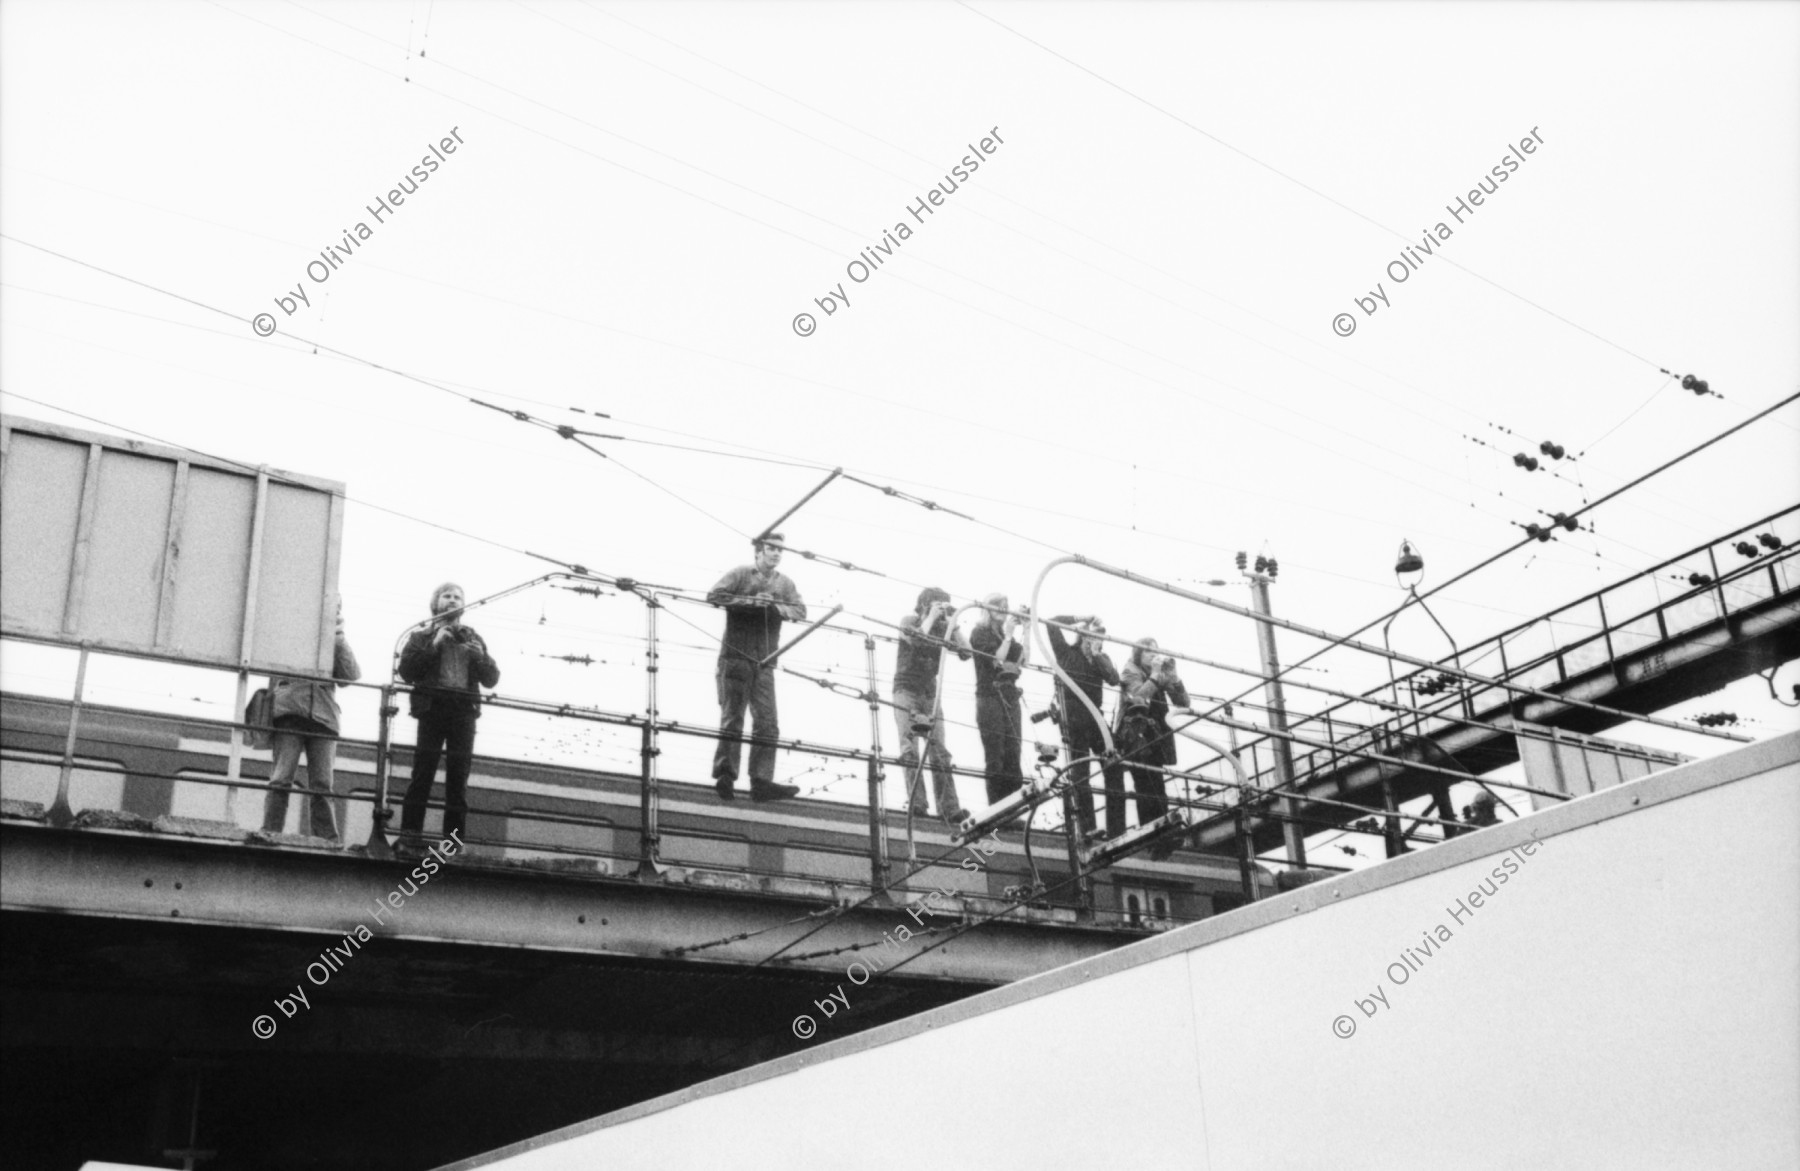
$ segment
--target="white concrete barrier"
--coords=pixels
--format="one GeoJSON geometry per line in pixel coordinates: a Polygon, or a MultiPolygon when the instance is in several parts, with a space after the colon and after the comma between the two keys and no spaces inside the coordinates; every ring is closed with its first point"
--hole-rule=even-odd
{"type": "Polygon", "coordinates": [[[731,1075],[459,1164],[519,1171],[651,1168],[1248,1168],[1796,1168],[1800,1155],[1800,732],[1645,778],[909,1019],[731,1075]]]}

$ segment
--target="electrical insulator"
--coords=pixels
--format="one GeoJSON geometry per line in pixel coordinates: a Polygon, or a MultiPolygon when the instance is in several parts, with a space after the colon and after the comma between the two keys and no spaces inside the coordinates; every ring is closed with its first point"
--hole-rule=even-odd
{"type": "Polygon", "coordinates": [[[1235,556],[1236,567],[1242,572],[1247,570],[1248,558],[1247,552],[1242,551],[1238,551],[1235,556]]]}
{"type": "Polygon", "coordinates": [[[1783,542],[1772,533],[1763,533],[1758,535],[1758,541],[1765,547],[1773,551],[1777,551],[1783,548],[1783,542]]]}
{"type": "Polygon", "coordinates": [[[1255,572],[1261,574],[1265,572],[1268,562],[1266,557],[1259,554],[1256,559],[1254,564],[1255,572]]]}
{"type": "Polygon", "coordinates": [[[1753,559],[1760,556],[1761,552],[1757,546],[1746,540],[1740,540],[1734,544],[1734,549],[1745,557],[1753,559]]]}
{"type": "Polygon", "coordinates": [[[1713,580],[1710,576],[1703,573],[1695,572],[1689,575],[1687,579],[1689,584],[1696,587],[1702,587],[1712,584],[1713,580]]]}
{"type": "Polygon", "coordinates": [[[1735,713],[1725,712],[1698,715],[1694,718],[1694,722],[1702,726],[1709,727],[1735,725],[1738,721],[1738,717],[1735,713]]]}
{"type": "Polygon", "coordinates": [[[1560,461],[1566,455],[1566,448],[1561,445],[1546,440],[1540,443],[1539,448],[1540,452],[1560,461]]]}
{"type": "Polygon", "coordinates": [[[1539,466],[1539,460],[1525,453],[1521,452],[1515,454],[1513,458],[1514,464],[1524,468],[1528,471],[1536,471],[1539,466]]]}
{"type": "Polygon", "coordinates": [[[1578,522],[1572,517],[1559,512],[1553,518],[1555,524],[1560,526],[1569,531],[1577,531],[1579,527],[1578,522]]]}
{"type": "Polygon", "coordinates": [[[1276,578],[1278,574],[1278,561],[1272,557],[1267,560],[1267,574],[1272,579],[1276,578]]]}
{"type": "Polygon", "coordinates": [[[1688,374],[1681,379],[1681,388],[1689,390],[1698,395],[1705,395],[1711,392],[1706,380],[1696,378],[1693,374],[1688,374]]]}
{"type": "Polygon", "coordinates": [[[1541,542],[1550,541],[1552,533],[1550,527],[1540,526],[1535,523],[1530,523],[1523,526],[1529,537],[1534,538],[1541,542]]]}

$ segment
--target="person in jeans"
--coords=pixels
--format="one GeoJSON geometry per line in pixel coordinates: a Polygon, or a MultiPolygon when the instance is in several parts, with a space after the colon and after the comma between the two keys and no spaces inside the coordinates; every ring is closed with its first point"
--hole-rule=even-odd
{"type": "MultiPolygon", "coordinates": [[[[1139,640],[1121,673],[1121,699],[1115,735],[1119,750],[1128,763],[1137,795],[1138,825],[1143,826],[1167,812],[1166,778],[1159,768],[1171,768],[1178,763],[1176,744],[1166,719],[1171,703],[1186,708],[1190,700],[1175,670],[1173,657],[1157,654],[1158,644],[1152,637],[1139,640]]],[[[1109,801],[1107,816],[1109,836],[1118,837],[1125,830],[1122,802],[1116,812],[1109,801]]],[[[1173,851],[1174,841],[1166,838],[1151,848],[1151,858],[1165,858],[1173,851]]]]}
{"type": "Polygon", "coordinates": [[[984,616],[968,637],[974,656],[977,697],[977,724],[984,752],[984,766],[988,803],[993,804],[1022,788],[1022,692],[1017,682],[1028,657],[1028,645],[1021,634],[1026,617],[1011,614],[1008,598],[996,592],[983,599],[984,616]]]}
{"type": "MultiPolygon", "coordinates": [[[[1047,623],[1048,636],[1058,665],[1075,683],[1081,694],[1091,701],[1095,709],[1103,709],[1105,685],[1119,686],[1121,677],[1097,636],[1105,634],[1105,627],[1097,617],[1061,615],[1047,623]],[[1072,643],[1063,626],[1082,626],[1077,642],[1072,643]]],[[[1105,756],[1106,742],[1099,722],[1089,708],[1058,678],[1057,696],[1062,732],[1072,762],[1069,771],[1079,832],[1092,836],[1096,828],[1094,795],[1089,783],[1090,767],[1089,756],[1105,756]]],[[[1103,763],[1108,823],[1123,826],[1125,797],[1123,767],[1116,762],[1103,763]]]]}
{"type": "MultiPolygon", "coordinates": [[[[338,836],[330,798],[334,788],[335,746],[339,729],[340,709],[334,694],[339,684],[278,677],[272,681],[271,698],[273,764],[266,793],[263,832],[281,833],[286,823],[290,788],[294,788],[302,749],[306,752],[309,823],[310,836],[337,842],[338,836]]],[[[341,604],[335,620],[333,679],[342,682],[356,681],[361,675],[357,659],[346,641],[341,604]]]]}
{"type": "Polygon", "coordinates": [[[716,672],[717,693],[721,711],[720,736],[714,758],[713,775],[719,799],[733,801],[742,755],[742,737],[747,707],[752,721],[752,743],[749,762],[751,800],[762,802],[789,799],[798,794],[798,786],[776,783],[773,778],[779,728],[774,674],[779,665],[774,661],[762,662],[779,648],[783,620],[805,621],[807,610],[793,581],[778,571],[785,537],[773,532],[753,542],[755,563],[730,570],[708,594],[708,603],[726,609],[726,625],[716,672]]]}
{"type": "Polygon", "coordinates": [[[467,804],[466,787],[472,764],[481,687],[495,688],[501,673],[478,632],[461,622],[465,598],[463,588],[454,583],[443,583],[431,595],[429,624],[409,637],[402,651],[399,667],[402,680],[413,685],[409,706],[418,726],[411,781],[405,795],[402,812],[402,839],[409,847],[421,839],[425,815],[441,755],[445,765],[444,834],[459,833],[466,829],[467,804]]]}
{"type": "Polygon", "coordinates": [[[947,824],[958,825],[967,816],[958,798],[951,758],[945,743],[943,718],[937,702],[939,668],[945,643],[949,643],[962,660],[971,657],[960,631],[950,627],[952,606],[948,592],[931,586],[919,594],[914,612],[901,620],[893,681],[892,704],[900,742],[906,746],[899,759],[906,769],[909,809],[915,818],[929,815],[917,745],[918,737],[924,737],[940,815],[947,824]]]}

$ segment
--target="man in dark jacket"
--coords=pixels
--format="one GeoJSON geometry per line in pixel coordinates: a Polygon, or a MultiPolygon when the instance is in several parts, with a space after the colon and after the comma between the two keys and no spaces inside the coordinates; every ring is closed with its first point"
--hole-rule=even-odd
{"type": "Polygon", "coordinates": [[[480,687],[496,688],[501,674],[478,633],[460,622],[466,595],[459,585],[445,582],[432,593],[430,608],[434,616],[426,627],[411,634],[402,651],[399,667],[402,680],[415,686],[410,697],[411,714],[419,721],[412,775],[402,806],[402,835],[407,842],[416,842],[422,833],[426,808],[433,786],[440,755],[445,756],[445,805],[443,831],[446,835],[466,829],[467,803],[466,793],[480,702],[480,687]]]}
{"type": "MultiPolygon", "coordinates": [[[[1119,749],[1129,763],[1137,795],[1138,825],[1143,826],[1167,813],[1166,780],[1161,769],[1176,766],[1178,758],[1173,734],[1166,720],[1171,704],[1186,708],[1190,701],[1170,656],[1158,654],[1158,644],[1154,638],[1140,638],[1121,674],[1121,698],[1115,735],[1119,749]]],[[[1110,804],[1108,810],[1108,833],[1115,837],[1124,832],[1122,806],[1115,821],[1110,804]]],[[[1151,848],[1150,858],[1167,858],[1175,846],[1172,839],[1166,839],[1151,848]]]]}
{"type": "MultiPolygon", "coordinates": [[[[1103,710],[1104,685],[1118,686],[1121,678],[1097,636],[1106,632],[1098,617],[1061,615],[1047,622],[1048,635],[1058,665],[1097,710],[1103,710]],[[1061,626],[1079,626],[1087,628],[1075,644],[1061,626]]],[[[1063,735],[1072,762],[1070,771],[1079,828],[1083,834],[1092,834],[1096,827],[1093,789],[1089,786],[1090,765],[1085,756],[1104,756],[1106,740],[1094,713],[1058,678],[1057,697],[1063,735]]],[[[1109,825],[1123,826],[1125,796],[1123,767],[1116,761],[1103,764],[1109,825]]]]}
{"type": "Polygon", "coordinates": [[[755,563],[729,571],[708,594],[709,603],[726,609],[727,616],[716,676],[721,715],[720,737],[712,770],[719,799],[733,801],[741,757],[746,706],[752,720],[752,743],[749,762],[751,799],[758,802],[788,799],[799,793],[796,786],[775,783],[773,777],[779,731],[774,676],[778,663],[762,661],[778,649],[783,620],[804,621],[807,611],[795,584],[777,569],[783,550],[784,535],[775,532],[754,543],[755,563]]]}
{"type": "Polygon", "coordinates": [[[984,616],[968,637],[974,658],[977,698],[977,725],[984,752],[984,766],[988,803],[992,805],[1023,787],[1020,673],[1028,657],[1028,647],[1021,633],[1026,617],[1012,613],[1006,595],[995,593],[983,599],[984,616]]]}

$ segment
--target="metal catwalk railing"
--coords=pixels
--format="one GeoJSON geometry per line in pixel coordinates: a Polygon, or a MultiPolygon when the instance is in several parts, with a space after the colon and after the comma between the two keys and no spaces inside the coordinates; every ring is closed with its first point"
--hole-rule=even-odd
{"type": "MultiPolygon", "coordinates": [[[[1211,713],[1208,721],[1251,740],[1225,747],[1185,726],[1176,731],[1212,751],[1213,757],[1185,770],[1132,763],[1175,782],[1166,814],[1109,842],[1082,839],[1064,775],[1071,764],[1046,760],[1020,793],[983,811],[963,827],[961,839],[1026,818],[1058,798],[1063,802],[1065,844],[1071,873],[1085,879],[1137,851],[1181,841],[1204,817],[1229,820],[1247,899],[1256,895],[1252,822],[1282,821],[1302,833],[1341,826],[1362,814],[1393,816],[1394,809],[1302,793],[1309,781],[1350,761],[1378,762],[1468,781],[1468,773],[1403,758],[1405,744],[1454,727],[1489,725],[1513,709],[1521,695],[1551,696],[1547,689],[1719,619],[1796,592],[1795,534],[1786,531],[1800,509],[1798,505],[1449,656],[1435,665],[1396,654],[1417,667],[1392,687],[1354,696],[1309,684],[1307,688],[1340,696],[1341,702],[1313,714],[1296,713],[1284,728],[1245,721],[1228,709],[1211,713]],[[1706,580],[1664,600],[1658,584],[1668,569],[1704,557],[1706,580]],[[1749,558],[1736,546],[1745,536],[1773,526],[1787,534],[1784,546],[1749,558]],[[1294,780],[1279,776],[1270,748],[1280,742],[1295,756],[1294,780]],[[1450,672],[1460,684],[1439,699],[1422,683],[1450,672]]],[[[635,714],[505,695],[484,701],[495,708],[637,730],[639,799],[635,869],[639,878],[654,882],[663,870],[659,739],[667,734],[716,740],[721,733],[709,727],[663,719],[659,710],[659,615],[671,601],[698,601],[681,590],[579,571],[548,574],[470,604],[470,609],[533,587],[563,580],[604,584],[645,604],[646,708],[635,714]]],[[[803,630],[828,629],[861,639],[867,666],[866,690],[837,681],[812,680],[868,707],[870,746],[849,747],[785,737],[772,742],[782,750],[862,763],[867,786],[869,889],[879,894],[892,884],[889,817],[883,792],[886,768],[906,763],[883,750],[882,689],[875,658],[876,641],[894,637],[821,622],[803,630]]],[[[388,825],[393,813],[393,723],[405,685],[391,683],[370,688],[380,697],[370,851],[389,853],[388,825]]],[[[31,638],[77,651],[79,657],[56,796],[48,815],[58,825],[72,820],[68,791],[79,741],[89,646],[31,638]]],[[[1064,557],[1044,569],[1070,563],[1249,618],[1329,636],[1082,557],[1064,557]]],[[[244,726],[230,722],[226,786],[241,787],[244,726]]],[[[1264,673],[1165,648],[1163,654],[1260,677],[1264,673]]],[[[1463,827],[1453,819],[1415,814],[1408,819],[1451,835],[1463,827]]],[[[1095,712],[1108,743],[1092,764],[1121,763],[1103,713],[1095,712]]],[[[106,654],[194,665],[176,656],[107,650],[106,654]]],[[[1069,683],[1046,647],[1049,664],[1040,668],[1069,683]]],[[[1083,887],[1078,904],[1091,913],[1091,891],[1083,887]]],[[[1033,632],[1041,643],[1044,621],[1033,613],[1033,632]]],[[[953,768],[956,776],[981,776],[979,770],[953,768]]],[[[235,670],[241,692],[251,671],[235,670]]],[[[1561,797],[1510,783],[1505,788],[1561,797]]],[[[1495,729],[1528,737],[1529,730],[1495,729]]]]}
{"type": "MultiPolygon", "coordinates": [[[[1456,677],[1459,671],[1475,672],[1519,686],[1553,692],[1574,680],[1646,658],[1697,629],[1766,606],[1776,599],[1800,597],[1800,505],[1796,505],[1701,545],[1550,612],[1446,655],[1433,666],[1416,668],[1389,684],[1350,697],[1311,714],[1291,714],[1289,728],[1322,743],[1294,755],[1298,783],[1303,787],[1356,762],[1361,750],[1395,750],[1477,722],[1497,726],[1517,709],[1515,693],[1456,677]],[[1773,549],[1755,539],[1759,533],[1783,533],[1781,548],[1773,549]],[[1703,574],[1703,581],[1686,580],[1685,572],[1703,574]]],[[[1243,745],[1252,758],[1250,772],[1262,782],[1275,774],[1268,738],[1258,738],[1243,745]]],[[[1631,756],[1641,751],[1621,744],[1615,751],[1631,756]]],[[[1512,733],[1531,736],[1530,728],[1513,728],[1512,733]]]]}
{"type": "MultiPolygon", "coordinates": [[[[46,819],[61,827],[76,824],[76,807],[127,813],[127,783],[166,785],[170,815],[182,818],[173,805],[180,785],[224,793],[216,802],[227,822],[243,826],[245,814],[258,821],[268,784],[243,771],[253,758],[246,741],[257,730],[240,722],[89,704],[85,698],[90,651],[80,647],[74,694],[67,699],[13,692],[3,693],[10,704],[44,707],[45,716],[33,722],[34,740],[60,739],[60,761],[51,761],[47,744],[21,749],[18,728],[12,728],[0,753],[8,762],[57,767],[58,776],[46,819]],[[199,774],[190,765],[168,773],[145,767],[96,764],[147,744],[145,731],[120,737],[120,717],[132,726],[161,727],[149,739],[179,743],[197,733],[220,746],[222,777],[199,774]],[[117,775],[118,798],[100,803],[72,799],[72,785],[78,774],[87,784],[117,775]],[[238,808],[245,794],[256,800],[254,809],[238,808]]],[[[623,712],[503,695],[489,695],[483,708],[637,730],[641,747],[639,825],[620,825],[607,818],[512,809],[500,814],[507,823],[541,823],[603,831],[614,848],[543,841],[502,841],[470,843],[605,860],[649,881],[659,879],[668,864],[662,856],[661,780],[651,754],[659,738],[672,735],[717,741],[719,730],[623,712]],[[621,848],[624,832],[635,832],[637,849],[621,848]]],[[[346,683],[345,713],[358,709],[358,696],[379,704],[377,738],[336,737],[341,745],[366,755],[374,765],[369,792],[345,791],[343,757],[331,799],[338,806],[369,806],[366,849],[376,857],[393,857],[390,825],[407,780],[396,770],[396,754],[405,748],[395,736],[394,719],[409,688],[402,684],[346,683]]],[[[884,808],[882,781],[888,768],[905,762],[881,751],[878,721],[872,721],[873,745],[865,750],[786,736],[773,742],[784,751],[863,763],[874,774],[868,816],[868,880],[859,884],[878,896],[905,882],[889,852],[891,810],[884,808]]],[[[91,654],[175,664],[235,676],[231,669],[163,654],[108,651],[91,654]]],[[[797,866],[766,872],[745,864],[744,873],[845,885],[843,874],[811,873],[797,866]]],[[[1170,799],[1175,807],[1220,812],[1221,804],[1179,794],[1170,799]]],[[[1246,901],[1266,892],[1267,876],[1241,875],[1246,901]]],[[[298,784],[284,790],[303,817],[313,791],[298,784]]],[[[476,769],[527,764],[481,754],[476,759],[476,769]]],[[[872,688],[856,697],[876,709],[884,703],[872,688]]],[[[903,869],[916,873],[921,862],[915,849],[903,869]]],[[[957,776],[981,778],[980,770],[952,767],[957,776]]],[[[439,796],[427,803],[427,810],[442,812],[445,803],[439,796]]],[[[868,657],[872,685],[875,681],[872,648],[868,657]]],[[[1093,918],[1093,906],[1081,906],[1085,918],[1093,918]]],[[[721,807],[716,816],[730,818],[730,807],[721,807]]],[[[695,862],[679,858],[674,863],[691,868],[695,862]]],[[[656,710],[653,689],[647,711],[656,710]]],[[[656,658],[648,658],[652,680],[656,658]]]]}

